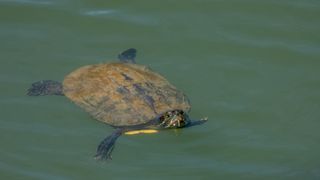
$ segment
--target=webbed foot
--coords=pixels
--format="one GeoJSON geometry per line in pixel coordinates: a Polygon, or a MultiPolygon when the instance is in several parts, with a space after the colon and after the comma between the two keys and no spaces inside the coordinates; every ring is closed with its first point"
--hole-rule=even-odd
{"type": "Polygon", "coordinates": [[[96,155],[93,157],[97,160],[107,160],[112,159],[112,157],[111,155],[115,145],[115,143],[118,137],[122,134],[122,130],[120,129],[118,129],[109,136],[104,139],[99,145],[97,149],[96,155]]]}
{"type": "Polygon", "coordinates": [[[103,140],[99,145],[97,149],[96,155],[93,157],[97,160],[106,160],[110,159],[111,161],[112,157],[111,155],[114,148],[114,143],[111,142],[111,138],[109,135],[109,137],[103,140]]]}
{"type": "Polygon", "coordinates": [[[27,91],[27,95],[31,96],[35,96],[52,95],[63,95],[62,84],[59,82],[51,80],[42,80],[37,82],[36,82],[32,84],[30,88],[27,91]]]}
{"type": "Polygon", "coordinates": [[[200,125],[207,122],[208,121],[208,117],[204,117],[204,118],[199,119],[201,120],[192,121],[185,127],[197,126],[195,125],[200,125]]]}
{"type": "Polygon", "coordinates": [[[132,48],[125,50],[125,51],[118,55],[118,59],[122,62],[127,63],[135,63],[135,59],[137,50],[133,48],[132,48]]]}

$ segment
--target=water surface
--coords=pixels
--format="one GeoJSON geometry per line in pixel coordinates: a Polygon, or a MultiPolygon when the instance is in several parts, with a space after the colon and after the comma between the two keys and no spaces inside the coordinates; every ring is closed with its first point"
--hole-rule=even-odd
{"type": "Polygon", "coordinates": [[[252,1],[248,0],[236,1],[205,0],[165,1],[140,1],[124,2],[120,1],[0,0],[0,133],[0,179],[7,179],[185,179],[320,179],[320,135],[319,131],[320,125],[320,34],[320,2],[315,0],[252,1]],[[204,125],[186,129],[167,131],[151,135],[123,136],[118,140],[112,161],[106,163],[96,162],[93,158],[98,142],[112,132],[112,128],[96,121],[86,113],[64,97],[29,97],[24,94],[32,82],[43,79],[51,79],[62,81],[64,76],[73,70],[83,65],[114,61],[118,52],[131,47],[139,49],[137,61],[150,67],[160,73],[188,95],[193,105],[190,116],[194,118],[209,117],[209,121],[204,125]]]}

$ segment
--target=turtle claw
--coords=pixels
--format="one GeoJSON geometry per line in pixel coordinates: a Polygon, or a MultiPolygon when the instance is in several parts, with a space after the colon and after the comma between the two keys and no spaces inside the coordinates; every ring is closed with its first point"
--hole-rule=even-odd
{"type": "Polygon", "coordinates": [[[208,121],[208,117],[204,117],[204,118],[199,119],[202,121],[208,121]]]}
{"type": "Polygon", "coordinates": [[[114,148],[114,145],[111,146],[113,147],[106,147],[108,146],[102,147],[100,145],[102,144],[100,144],[97,151],[97,153],[94,157],[95,160],[102,160],[100,161],[108,160],[112,160],[112,158],[111,154],[114,148]]]}
{"type": "Polygon", "coordinates": [[[208,121],[208,117],[204,117],[204,118],[199,119],[201,120],[191,121],[191,123],[190,123],[185,127],[190,127],[198,125],[200,125],[207,122],[208,121]]]}

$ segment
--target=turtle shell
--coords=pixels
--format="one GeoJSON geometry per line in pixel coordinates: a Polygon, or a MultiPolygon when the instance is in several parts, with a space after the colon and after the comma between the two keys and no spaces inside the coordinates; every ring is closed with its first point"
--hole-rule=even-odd
{"type": "Polygon", "coordinates": [[[172,85],[161,75],[152,71],[145,66],[127,63],[108,63],[106,64],[100,64],[84,66],[72,72],[66,76],[63,82],[63,91],[65,95],[78,105],[83,108],[95,118],[100,121],[107,123],[113,126],[129,126],[143,124],[156,118],[163,113],[172,110],[178,109],[187,112],[190,110],[190,104],[188,99],[184,93],[178,90],[172,85]]]}

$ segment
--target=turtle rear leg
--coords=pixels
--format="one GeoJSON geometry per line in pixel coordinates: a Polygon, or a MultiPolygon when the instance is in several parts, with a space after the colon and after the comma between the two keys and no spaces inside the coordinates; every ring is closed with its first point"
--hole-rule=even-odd
{"type": "Polygon", "coordinates": [[[51,80],[43,80],[36,82],[31,85],[31,86],[27,91],[27,95],[31,96],[35,96],[52,95],[64,95],[63,93],[62,84],[59,82],[51,80]]]}
{"type": "Polygon", "coordinates": [[[135,59],[137,51],[137,50],[133,48],[129,48],[131,49],[128,49],[124,51],[118,55],[118,59],[122,62],[127,63],[135,63],[135,59]]]}

